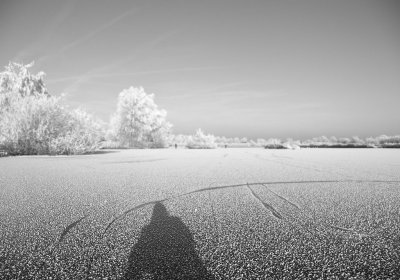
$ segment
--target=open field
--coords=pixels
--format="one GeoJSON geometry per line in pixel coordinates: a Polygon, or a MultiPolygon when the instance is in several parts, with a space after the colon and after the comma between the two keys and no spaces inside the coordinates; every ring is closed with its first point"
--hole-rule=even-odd
{"type": "Polygon", "coordinates": [[[400,279],[400,150],[372,149],[332,149],[270,150],[246,148],[240,149],[193,150],[182,149],[146,150],[115,150],[93,155],[61,157],[41,156],[0,158],[0,274],[3,279],[108,279],[135,278],[135,268],[146,270],[145,279],[167,279],[172,277],[186,279],[285,279],[299,278],[318,279],[400,279]],[[167,199],[155,207],[153,203],[137,209],[132,208],[143,203],[167,199]],[[151,278],[151,272],[165,276],[151,278]],[[192,192],[204,188],[211,188],[207,191],[192,192]]]}

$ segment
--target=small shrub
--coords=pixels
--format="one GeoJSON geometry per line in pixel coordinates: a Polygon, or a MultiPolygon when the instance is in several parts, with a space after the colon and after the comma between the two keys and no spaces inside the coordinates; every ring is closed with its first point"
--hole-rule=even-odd
{"type": "Polygon", "coordinates": [[[213,149],[217,147],[217,145],[215,142],[215,138],[214,136],[209,134],[205,135],[201,129],[198,129],[195,135],[191,136],[188,140],[188,142],[186,147],[190,149],[213,149]]]}

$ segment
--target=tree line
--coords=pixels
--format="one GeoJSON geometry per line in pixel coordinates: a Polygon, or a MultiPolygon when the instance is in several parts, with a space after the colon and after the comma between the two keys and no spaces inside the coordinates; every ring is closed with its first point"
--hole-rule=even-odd
{"type": "Polygon", "coordinates": [[[171,132],[172,124],[166,120],[167,112],[159,108],[154,101],[154,94],[147,94],[142,87],[137,88],[131,87],[122,91],[118,97],[116,110],[107,124],[81,109],[72,109],[64,104],[65,95],[55,96],[49,93],[44,80],[45,76],[44,71],[33,75],[29,70],[34,63],[25,65],[21,63],[10,62],[0,74],[0,155],[73,154],[91,153],[101,148],[165,148],[171,145],[193,148],[246,147],[285,148],[312,147],[400,147],[400,136],[381,136],[374,138],[361,139],[357,137],[350,138],[320,137],[304,141],[296,141],[292,139],[283,140],[272,138],[267,140],[260,138],[255,141],[244,138],[228,138],[206,134],[199,128],[194,135],[175,135],[171,132]]]}

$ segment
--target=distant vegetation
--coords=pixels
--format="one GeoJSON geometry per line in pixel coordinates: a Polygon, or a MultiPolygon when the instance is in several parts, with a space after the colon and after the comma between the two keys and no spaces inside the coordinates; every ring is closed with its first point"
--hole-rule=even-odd
{"type": "MultiPolygon", "coordinates": [[[[211,135],[207,135],[208,138],[213,140],[214,145],[209,145],[209,148],[224,147],[237,148],[254,147],[258,147],[270,149],[288,149],[311,148],[400,148],[400,135],[396,136],[388,136],[384,135],[362,139],[356,136],[351,138],[337,138],[333,136],[329,138],[325,136],[317,137],[303,141],[290,139],[283,140],[275,138],[265,139],[260,138],[255,141],[250,139],[237,137],[233,138],[222,137],[211,135]]],[[[169,139],[170,145],[176,145],[185,147],[196,148],[195,144],[193,144],[198,138],[194,136],[178,134],[180,135],[171,135],[169,139]]],[[[197,146],[201,146],[201,141],[197,141],[199,144],[197,146]]]]}
{"type": "Polygon", "coordinates": [[[325,148],[400,148],[400,136],[388,136],[384,135],[374,138],[360,139],[359,137],[345,138],[328,137],[323,136],[304,141],[289,139],[284,141],[272,138],[268,140],[263,139],[251,140],[244,138],[228,138],[206,134],[200,129],[193,135],[171,135],[171,125],[166,119],[167,112],[158,108],[154,101],[154,95],[145,93],[144,89],[131,87],[122,91],[119,95],[117,102],[117,110],[112,116],[109,124],[103,123],[81,109],[71,109],[63,104],[63,96],[59,97],[50,95],[44,81],[45,73],[31,74],[29,70],[33,63],[26,65],[10,62],[0,74],[0,155],[71,154],[79,154],[90,153],[101,148],[163,148],[176,145],[192,149],[208,149],[220,147],[260,147],[274,149],[325,148]]]}
{"type": "Polygon", "coordinates": [[[216,148],[217,146],[214,136],[209,134],[205,135],[201,129],[198,129],[195,135],[191,136],[189,136],[187,140],[186,147],[192,149],[209,149],[216,148]]]}

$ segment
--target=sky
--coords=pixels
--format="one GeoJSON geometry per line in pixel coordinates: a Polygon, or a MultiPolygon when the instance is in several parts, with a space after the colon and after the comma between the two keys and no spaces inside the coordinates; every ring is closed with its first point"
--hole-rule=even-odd
{"type": "Polygon", "coordinates": [[[5,67],[9,61],[28,63],[35,61],[32,72],[44,71],[49,92],[54,95],[66,94],[66,103],[73,108],[80,106],[106,122],[116,109],[117,97],[123,89],[142,86],[147,93],[154,93],[157,105],[168,112],[167,118],[174,126],[173,133],[192,134],[200,127],[207,133],[228,137],[269,138],[273,137],[303,139],[324,135],[338,137],[392,135],[400,134],[400,1],[339,0],[241,1],[232,0],[106,1],[31,1],[0,0],[0,64],[5,67]]]}

